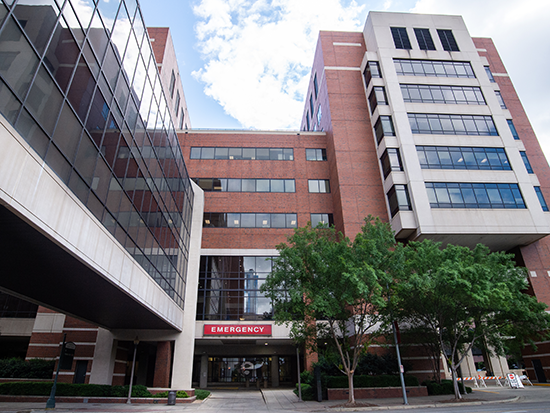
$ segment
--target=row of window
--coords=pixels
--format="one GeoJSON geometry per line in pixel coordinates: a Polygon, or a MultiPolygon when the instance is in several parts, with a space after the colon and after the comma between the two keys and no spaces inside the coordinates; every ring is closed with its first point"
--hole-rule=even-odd
{"type": "Polygon", "coordinates": [[[491,116],[481,115],[458,115],[410,113],[408,115],[409,121],[413,134],[437,134],[460,135],[497,136],[498,132],[491,116]]]}
{"type": "Polygon", "coordinates": [[[293,148],[252,148],[230,147],[191,147],[190,159],[205,159],[256,160],[294,160],[293,148]]]}
{"type": "Polygon", "coordinates": [[[191,178],[202,190],[209,192],[213,191],[216,192],[272,192],[281,193],[283,192],[292,193],[296,192],[294,179],[243,179],[221,178],[191,178]]]}
{"type": "Polygon", "coordinates": [[[209,213],[204,213],[204,227],[231,228],[297,228],[297,215],[294,213],[219,213],[211,212],[209,213]]]}
{"type": "Polygon", "coordinates": [[[417,152],[422,169],[458,169],[481,170],[512,170],[504,148],[466,147],[421,146],[416,146],[417,152]]]}
{"type": "MultiPolygon", "coordinates": [[[[223,228],[297,228],[297,215],[294,213],[219,213],[211,212],[209,213],[204,213],[204,227],[223,228]]],[[[313,228],[320,224],[329,226],[334,224],[333,215],[324,213],[312,213],[310,216],[310,221],[313,228]]]]}
{"type": "Polygon", "coordinates": [[[394,65],[398,75],[407,76],[443,77],[470,78],[476,78],[470,62],[450,61],[422,60],[401,59],[394,59],[394,65]]]}
{"type": "Polygon", "coordinates": [[[512,183],[447,183],[443,182],[437,183],[430,183],[426,182],[426,187],[430,204],[432,208],[506,208],[521,209],[526,208],[525,203],[520,192],[518,184],[512,183]]]}
{"type": "Polygon", "coordinates": [[[420,103],[462,104],[475,105],[485,105],[486,102],[480,88],[467,86],[446,86],[434,85],[400,84],[403,97],[405,102],[420,103]]]}
{"type": "MultiPolygon", "coordinates": [[[[214,159],[227,160],[289,160],[294,160],[293,148],[252,148],[218,147],[191,147],[190,159],[201,159],[210,160],[214,159]]],[[[326,161],[326,149],[307,148],[306,151],[306,160],[311,161],[326,161]]]]}
{"type": "MultiPolygon", "coordinates": [[[[402,27],[392,27],[390,28],[396,49],[401,49],[410,50],[412,48],[406,28],[402,27]]],[[[430,33],[430,30],[426,28],[414,28],[414,31],[420,50],[436,50],[436,48],[430,33]]],[[[443,29],[437,29],[437,33],[444,51],[459,51],[457,43],[451,30],[443,29]]]]}

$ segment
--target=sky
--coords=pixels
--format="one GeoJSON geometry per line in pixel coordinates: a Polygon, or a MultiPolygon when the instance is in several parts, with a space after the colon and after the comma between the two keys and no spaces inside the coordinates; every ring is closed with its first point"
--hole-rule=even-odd
{"type": "Polygon", "coordinates": [[[550,35],[550,0],[357,0],[139,0],[146,25],[152,27],[170,27],[186,99],[193,128],[222,129],[298,130],[300,125],[318,34],[322,30],[362,31],[369,11],[390,11],[462,15],[472,37],[492,37],[546,155],[550,160],[550,44],[547,40],[550,35]]]}

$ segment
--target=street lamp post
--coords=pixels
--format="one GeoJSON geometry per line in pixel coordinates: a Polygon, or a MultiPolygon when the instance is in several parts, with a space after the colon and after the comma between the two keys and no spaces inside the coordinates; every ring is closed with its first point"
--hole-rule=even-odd
{"type": "Polygon", "coordinates": [[[55,376],[53,385],[51,389],[50,396],[46,403],[46,409],[54,409],[56,404],[55,396],[56,392],[56,389],[59,373],[65,350],[66,340],[66,334],[64,334],[62,347],[58,363],[55,376]]]}
{"type": "Polygon", "coordinates": [[[131,375],[130,379],[129,390],[126,404],[131,404],[131,399],[132,389],[134,374],[135,365],[137,349],[139,342],[139,340],[137,336],[136,337],[133,342],[134,344],[133,363],[132,361],[131,375]]]}

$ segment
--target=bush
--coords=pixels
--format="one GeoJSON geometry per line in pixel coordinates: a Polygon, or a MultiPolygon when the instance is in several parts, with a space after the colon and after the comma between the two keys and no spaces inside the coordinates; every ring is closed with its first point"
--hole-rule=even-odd
{"type": "Polygon", "coordinates": [[[32,359],[28,360],[28,361],[16,358],[12,358],[8,359],[0,359],[0,377],[5,378],[23,378],[46,379],[50,379],[52,378],[55,362],[54,360],[32,359]]]}
{"type": "MultiPolygon", "coordinates": [[[[56,395],[61,396],[99,397],[127,397],[130,386],[118,386],[87,384],[80,384],[58,383],[56,390],[56,395]]],[[[5,395],[28,395],[49,396],[53,383],[49,382],[14,382],[10,383],[0,383],[0,394],[5,395]]],[[[132,387],[132,397],[152,397],[152,394],[147,390],[146,386],[140,385],[136,385],[132,387]]]]}
{"type": "MultiPolygon", "coordinates": [[[[441,384],[433,381],[426,381],[421,383],[427,387],[428,393],[430,395],[439,395],[454,394],[454,389],[452,380],[441,380],[441,384]]],[[[464,392],[463,387],[464,389],[463,383],[458,383],[459,389],[462,393],[464,392]]],[[[466,393],[472,393],[472,388],[466,386],[466,393]]]]}
{"type": "MultiPolygon", "coordinates": [[[[301,388],[302,401],[311,401],[316,400],[315,395],[315,389],[311,385],[302,383],[301,388]]],[[[294,393],[297,395],[299,394],[298,389],[298,384],[296,384],[296,389],[294,389],[294,393]]]]}
{"type": "MultiPolygon", "coordinates": [[[[189,397],[187,393],[185,391],[181,390],[176,392],[176,398],[187,398],[189,397]]],[[[154,395],[153,396],[153,397],[158,398],[167,398],[169,393],[169,391],[165,391],[163,392],[158,393],[154,395]]]]}
{"type": "MultiPolygon", "coordinates": [[[[365,375],[354,375],[354,388],[377,387],[400,387],[401,385],[400,377],[397,375],[381,375],[377,376],[365,375]]],[[[348,388],[349,386],[347,376],[331,376],[327,378],[327,387],[332,388],[348,388]]],[[[417,378],[413,376],[404,376],[406,386],[419,386],[419,382],[417,378]]]]}
{"type": "Polygon", "coordinates": [[[195,395],[197,400],[203,400],[210,395],[211,392],[209,391],[200,389],[196,389],[195,391],[195,395]]]}

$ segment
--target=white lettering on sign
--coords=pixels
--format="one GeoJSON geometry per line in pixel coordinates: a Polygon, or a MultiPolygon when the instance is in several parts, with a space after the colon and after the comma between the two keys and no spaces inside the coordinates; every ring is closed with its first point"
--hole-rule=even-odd
{"type": "Polygon", "coordinates": [[[271,325],[204,325],[204,334],[207,335],[271,335],[272,331],[271,325]]]}

